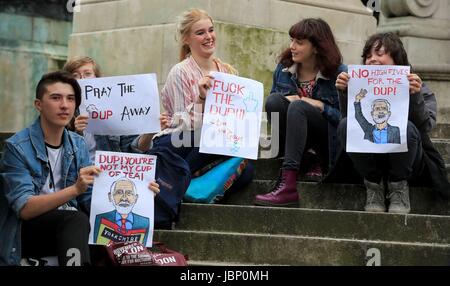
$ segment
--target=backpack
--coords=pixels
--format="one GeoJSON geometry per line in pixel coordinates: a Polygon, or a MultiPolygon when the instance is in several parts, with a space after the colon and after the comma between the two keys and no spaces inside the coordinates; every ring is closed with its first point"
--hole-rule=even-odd
{"type": "Polygon", "coordinates": [[[154,224],[155,229],[172,229],[172,224],[177,222],[179,218],[182,199],[191,181],[191,175],[189,166],[185,160],[166,147],[155,147],[146,152],[146,154],[157,156],[156,164],[155,181],[159,184],[160,192],[156,197],[155,195],[154,224]]]}
{"type": "Polygon", "coordinates": [[[225,194],[238,179],[248,164],[248,160],[242,158],[234,157],[221,162],[202,175],[193,179],[188,188],[184,197],[185,202],[203,203],[207,203],[209,204],[217,202],[221,200],[225,194]]]}

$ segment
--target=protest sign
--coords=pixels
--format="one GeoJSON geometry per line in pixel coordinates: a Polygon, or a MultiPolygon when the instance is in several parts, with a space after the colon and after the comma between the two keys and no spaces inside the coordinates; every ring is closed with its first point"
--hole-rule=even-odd
{"type": "Polygon", "coordinates": [[[214,78],[212,86],[208,92],[205,104],[200,144],[200,152],[252,159],[257,159],[260,134],[260,130],[263,100],[263,84],[253,80],[224,73],[215,72],[211,74],[214,78]]]}
{"type": "Polygon", "coordinates": [[[348,72],[350,76],[348,87],[347,135],[347,142],[346,151],[360,153],[384,153],[407,152],[407,143],[406,136],[409,106],[409,83],[407,76],[410,72],[410,66],[355,65],[350,65],[348,72]]]}
{"type": "Polygon", "coordinates": [[[84,79],[78,80],[82,93],[82,101],[79,109],[81,114],[89,114],[87,131],[93,134],[100,135],[133,135],[145,133],[155,133],[160,131],[160,124],[159,120],[160,110],[159,96],[157,86],[156,74],[142,74],[136,75],[107,77],[84,79]]]}
{"type": "Polygon", "coordinates": [[[91,204],[90,222],[91,228],[89,239],[89,244],[96,244],[107,245],[110,241],[119,242],[138,241],[147,246],[151,246],[153,237],[154,213],[154,193],[148,189],[149,183],[155,179],[156,156],[150,155],[97,151],[95,155],[95,165],[99,167],[102,171],[98,177],[94,181],[91,204]]]}

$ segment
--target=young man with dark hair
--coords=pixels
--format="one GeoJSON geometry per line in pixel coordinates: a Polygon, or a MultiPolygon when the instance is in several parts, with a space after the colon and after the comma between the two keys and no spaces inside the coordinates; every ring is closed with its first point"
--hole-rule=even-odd
{"type": "Polygon", "coordinates": [[[65,129],[81,101],[81,92],[78,83],[68,72],[53,72],[43,76],[37,86],[34,105],[40,115],[31,126],[20,131],[6,141],[3,158],[0,162],[0,224],[0,265],[19,265],[22,257],[40,258],[46,256],[57,256],[59,265],[85,265],[90,263],[88,241],[89,229],[89,213],[91,194],[91,185],[101,169],[91,165],[87,149],[82,137],[65,129]]]}

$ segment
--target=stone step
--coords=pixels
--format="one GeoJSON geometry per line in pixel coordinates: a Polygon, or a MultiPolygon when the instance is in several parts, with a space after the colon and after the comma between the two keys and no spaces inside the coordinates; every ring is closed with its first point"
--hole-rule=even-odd
{"type": "Polygon", "coordinates": [[[209,261],[187,260],[188,266],[209,266],[228,267],[239,267],[258,266],[272,266],[269,264],[257,264],[247,263],[231,262],[211,261],[209,261]]]}
{"type": "Polygon", "coordinates": [[[436,147],[439,152],[442,156],[446,164],[450,164],[450,139],[432,139],[433,143],[436,147]]]}
{"type": "Polygon", "coordinates": [[[325,210],[297,208],[290,208],[220,205],[182,204],[180,220],[176,226],[176,230],[190,230],[263,234],[278,235],[293,235],[336,238],[410,242],[450,244],[450,216],[414,215],[404,215],[384,213],[376,213],[349,211],[325,210]]]}
{"type": "MultiPolygon", "coordinates": [[[[446,164],[450,164],[450,139],[441,139],[435,138],[433,139],[432,140],[434,145],[440,153],[446,163],[446,164]]],[[[269,159],[273,158],[273,153],[271,156],[270,151],[270,144],[265,144],[264,143],[265,147],[260,147],[258,159],[258,161],[260,160],[269,159]]],[[[264,139],[265,142],[268,139],[264,139]]]]}
{"type": "MultiPolygon", "coordinates": [[[[298,182],[297,187],[300,193],[301,198],[300,203],[301,208],[317,209],[346,210],[363,211],[365,203],[365,188],[363,185],[343,184],[321,184],[306,182],[298,182]]],[[[410,187],[411,213],[414,214],[450,215],[450,202],[442,201],[430,188],[410,187]]],[[[266,180],[255,180],[246,188],[233,193],[228,193],[220,203],[231,205],[253,205],[254,195],[267,193],[274,181],[266,180]]]]}
{"type": "MultiPolygon", "coordinates": [[[[260,159],[253,161],[254,167],[254,179],[259,180],[276,180],[283,161],[279,159],[260,159]]],[[[306,182],[310,181],[314,181],[307,177],[303,174],[299,174],[296,181],[302,181],[306,182]]],[[[450,163],[447,163],[446,166],[447,174],[450,181],[450,163]]]]}
{"type": "Polygon", "coordinates": [[[446,139],[450,139],[450,124],[446,123],[438,123],[431,133],[431,138],[437,138],[446,139]]]}
{"type": "Polygon", "coordinates": [[[448,266],[450,261],[450,245],[446,244],[414,243],[409,243],[390,241],[343,239],[286,235],[258,234],[223,232],[178,230],[156,230],[153,239],[164,242],[169,247],[188,255],[193,261],[219,261],[225,264],[229,262],[242,264],[285,265],[366,265],[367,261],[373,257],[373,253],[379,253],[378,257],[381,265],[407,265],[448,266]]]}

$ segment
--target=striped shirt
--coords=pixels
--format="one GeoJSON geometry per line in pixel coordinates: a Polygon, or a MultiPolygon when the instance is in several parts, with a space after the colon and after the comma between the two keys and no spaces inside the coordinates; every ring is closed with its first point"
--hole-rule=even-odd
{"type": "MultiPolygon", "coordinates": [[[[190,54],[186,59],[172,67],[169,73],[165,84],[161,92],[161,99],[163,107],[172,119],[170,127],[163,130],[154,136],[154,138],[179,131],[190,131],[196,129],[201,128],[203,114],[198,112],[194,112],[194,106],[198,99],[199,95],[198,81],[204,76],[199,66],[190,54]]],[[[238,74],[230,65],[226,64],[215,58],[213,61],[215,62],[219,71],[225,73],[238,74]]]]}

